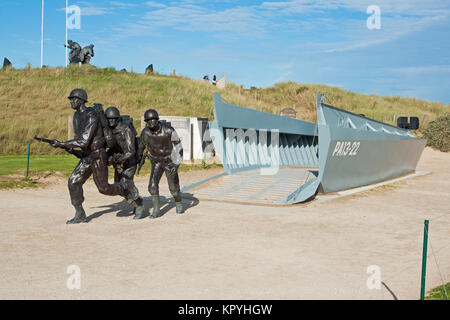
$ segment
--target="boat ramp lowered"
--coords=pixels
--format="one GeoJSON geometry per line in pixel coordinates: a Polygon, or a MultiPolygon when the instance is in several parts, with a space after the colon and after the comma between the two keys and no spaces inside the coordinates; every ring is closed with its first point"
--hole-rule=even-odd
{"type": "Polygon", "coordinates": [[[409,131],[325,104],[323,95],[317,94],[317,123],[309,122],[232,105],[223,102],[217,93],[214,97],[214,121],[209,123],[209,134],[224,169],[224,173],[185,187],[182,192],[188,191],[201,200],[211,200],[240,203],[251,203],[263,205],[288,205],[307,202],[314,199],[318,193],[336,195],[341,191],[375,184],[401,177],[405,178],[414,174],[415,169],[426,144],[426,140],[417,138],[409,131]]]}

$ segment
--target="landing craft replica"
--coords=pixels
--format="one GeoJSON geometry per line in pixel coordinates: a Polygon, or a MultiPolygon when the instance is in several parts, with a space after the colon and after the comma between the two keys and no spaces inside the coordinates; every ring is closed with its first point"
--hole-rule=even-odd
{"type": "Polygon", "coordinates": [[[208,183],[208,188],[202,188],[206,180],[183,188],[183,192],[196,188],[196,196],[200,198],[216,197],[217,199],[272,204],[294,204],[314,199],[318,193],[329,193],[376,183],[410,173],[414,171],[426,144],[426,140],[417,138],[407,129],[397,127],[384,123],[325,104],[323,95],[317,94],[317,123],[313,123],[223,103],[220,94],[215,94],[214,122],[210,122],[210,134],[216,151],[223,165],[225,173],[214,178],[219,182],[215,188],[208,183]]]}

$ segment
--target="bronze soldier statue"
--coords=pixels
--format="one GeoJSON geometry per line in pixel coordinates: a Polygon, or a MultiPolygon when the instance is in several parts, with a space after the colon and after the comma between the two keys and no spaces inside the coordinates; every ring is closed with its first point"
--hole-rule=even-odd
{"type": "Polygon", "coordinates": [[[114,165],[115,171],[114,181],[125,186],[129,194],[126,200],[135,207],[134,212],[135,214],[134,219],[142,219],[145,213],[143,203],[143,199],[139,196],[139,192],[135,185],[133,180],[137,167],[139,161],[137,152],[139,147],[138,142],[137,133],[130,117],[121,116],[119,111],[116,107],[112,106],[105,110],[105,115],[114,138],[114,142],[107,151],[108,159],[108,164],[114,165]]]}
{"type": "Polygon", "coordinates": [[[82,49],[80,45],[76,42],[71,40],[69,40],[67,41],[68,45],[63,45],[66,47],[71,50],[69,54],[69,63],[74,63],[83,62],[79,60],[79,54],[80,54],[82,49]]]}
{"type": "Polygon", "coordinates": [[[181,142],[174,128],[167,124],[159,121],[159,116],[156,110],[150,109],[144,113],[144,119],[147,125],[142,131],[140,138],[140,149],[139,151],[140,155],[147,146],[148,150],[147,155],[151,161],[151,174],[148,187],[149,192],[152,196],[153,210],[149,218],[157,218],[160,214],[159,183],[163,173],[165,172],[168,181],[169,189],[176,202],[176,212],[180,214],[184,212],[180,190],[178,171],[179,165],[181,164],[183,153],[181,142]]]}
{"type": "Polygon", "coordinates": [[[57,140],[53,140],[50,144],[54,147],[69,149],[77,148],[81,149],[81,153],[80,160],[69,179],[68,184],[71,202],[75,209],[75,217],[66,223],[73,224],[83,222],[87,222],[86,215],[82,204],[84,201],[83,190],[82,186],[91,175],[100,193],[113,196],[118,195],[127,198],[129,192],[126,187],[118,183],[108,184],[108,170],[107,166],[108,162],[106,148],[105,128],[101,124],[98,114],[95,108],[84,105],[89,100],[86,91],[82,89],[74,89],[68,97],[72,107],[75,111],[73,119],[75,138],[72,140],[61,142],[57,140]]]}
{"type": "Polygon", "coordinates": [[[94,45],[92,44],[83,48],[76,42],[71,40],[67,40],[67,45],[63,45],[67,48],[71,50],[69,54],[69,63],[72,64],[77,64],[81,62],[83,64],[89,64],[92,56],[93,58],[94,56],[94,45]]]}

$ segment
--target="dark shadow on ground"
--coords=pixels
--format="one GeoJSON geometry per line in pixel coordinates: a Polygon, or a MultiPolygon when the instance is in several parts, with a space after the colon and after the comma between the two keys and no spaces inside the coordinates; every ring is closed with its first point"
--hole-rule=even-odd
{"type": "MultiPolygon", "coordinates": [[[[116,217],[127,217],[134,216],[134,207],[127,202],[125,199],[120,202],[110,204],[103,206],[93,208],[96,209],[105,209],[92,214],[87,217],[87,222],[100,217],[105,214],[116,212],[116,217]]],[[[160,218],[173,209],[175,213],[175,203],[173,198],[168,198],[164,196],[160,196],[160,213],[159,218],[160,218]]],[[[188,210],[193,207],[199,204],[199,200],[190,193],[183,193],[183,205],[185,210],[185,214],[189,214],[188,210]]],[[[144,202],[145,212],[144,219],[150,215],[153,204],[152,203],[152,197],[151,196],[147,197],[143,197],[144,202]]]]}
{"type": "MultiPolygon", "coordinates": [[[[164,215],[173,209],[173,210],[175,214],[175,206],[176,208],[175,202],[173,198],[167,198],[163,196],[161,196],[161,205],[159,218],[163,217],[164,215]]],[[[182,200],[185,212],[184,213],[184,214],[188,214],[189,207],[190,208],[194,207],[199,204],[199,200],[192,195],[194,194],[188,193],[182,193],[182,200]]],[[[152,205],[152,199],[153,198],[149,197],[148,198],[144,198],[144,202],[146,202],[149,204],[144,207],[148,207],[151,211],[152,205]]]]}

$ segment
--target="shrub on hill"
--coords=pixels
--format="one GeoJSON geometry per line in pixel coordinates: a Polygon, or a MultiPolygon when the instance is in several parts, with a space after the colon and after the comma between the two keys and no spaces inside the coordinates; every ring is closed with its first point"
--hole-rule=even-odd
{"type": "Polygon", "coordinates": [[[446,113],[433,121],[429,123],[428,128],[424,131],[423,135],[427,140],[427,145],[439,150],[443,152],[447,152],[450,151],[450,113],[446,113]]]}

